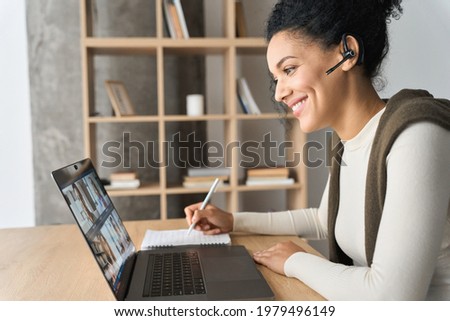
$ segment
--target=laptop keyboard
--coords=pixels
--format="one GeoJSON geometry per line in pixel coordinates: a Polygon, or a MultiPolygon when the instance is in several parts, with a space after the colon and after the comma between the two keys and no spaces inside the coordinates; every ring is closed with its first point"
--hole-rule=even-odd
{"type": "Polygon", "coordinates": [[[204,281],[198,254],[196,251],[186,251],[182,252],[159,254],[150,254],[148,259],[147,272],[147,276],[145,282],[143,296],[147,297],[170,296],[185,295],[204,294],[206,293],[204,281]]]}

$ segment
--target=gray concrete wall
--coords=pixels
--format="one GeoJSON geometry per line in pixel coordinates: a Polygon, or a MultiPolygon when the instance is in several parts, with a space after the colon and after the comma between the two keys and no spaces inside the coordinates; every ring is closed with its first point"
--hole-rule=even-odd
{"type": "Polygon", "coordinates": [[[31,108],[32,120],[33,154],[35,185],[36,224],[72,222],[61,196],[50,176],[51,171],[65,164],[83,157],[81,105],[81,62],[79,41],[80,35],[78,1],[34,1],[27,1],[27,18],[31,108]],[[68,213],[61,217],[60,213],[68,213]]]}

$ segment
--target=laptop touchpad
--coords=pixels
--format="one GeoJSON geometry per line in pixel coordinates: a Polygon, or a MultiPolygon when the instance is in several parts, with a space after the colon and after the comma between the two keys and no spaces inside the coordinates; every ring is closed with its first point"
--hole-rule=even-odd
{"type": "Polygon", "coordinates": [[[208,281],[231,281],[244,280],[255,279],[260,273],[255,273],[256,267],[252,260],[250,263],[249,260],[244,257],[227,257],[225,258],[215,257],[213,258],[203,258],[202,263],[204,271],[205,276],[208,281]]]}

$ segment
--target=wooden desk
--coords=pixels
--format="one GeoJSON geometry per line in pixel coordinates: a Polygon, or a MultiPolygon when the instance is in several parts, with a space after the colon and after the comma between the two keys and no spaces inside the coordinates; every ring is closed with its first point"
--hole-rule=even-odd
{"type": "MultiPolygon", "coordinates": [[[[6,229],[0,230],[0,300],[111,300],[115,299],[100,271],[81,233],[76,225],[61,225],[59,226],[41,226],[32,228],[6,229]]],[[[258,266],[273,290],[277,300],[324,300],[321,296],[296,279],[284,277],[273,272],[262,266],[258,266]]],[[[264,249],[280,241],[287,240],[293,240],[311,252],[318,253],[300,239],[295,237],[242,235],[232,234],[232,243],[246,246],[250,252],[264,249]]],[[[163,221],[141,221],[125,222],[128,231],[137,248],[139,248],[146,229],[166,229],[187,228],[186,223],[184,219],[163,221]]]]}

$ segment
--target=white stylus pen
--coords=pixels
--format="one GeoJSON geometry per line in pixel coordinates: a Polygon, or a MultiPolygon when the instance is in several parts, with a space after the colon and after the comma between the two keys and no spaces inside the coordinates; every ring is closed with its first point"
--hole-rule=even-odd
{"type": "MultiPolygon", "coordinates": [[[[218,178],[216,178],[211,187],[200,208],[198,209],[201,210],[205,209],[205,208],[209,201],[212,195],[215,191],[217,186],[220,181],[220,179],[218,178]]],[[[194,227],[195,227],[196,223],[192,223],[189,228],[187,232],[187,234],[188,236],[194,227]]]]}

